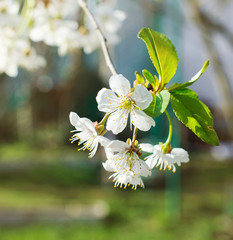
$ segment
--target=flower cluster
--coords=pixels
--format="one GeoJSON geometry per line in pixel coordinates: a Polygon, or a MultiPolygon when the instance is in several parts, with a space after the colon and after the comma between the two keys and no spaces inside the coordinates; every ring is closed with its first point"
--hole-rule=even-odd
{"type": "Polygon", "coordinates": [[[181,166],[181,163],[189,162],[189,157],[187,152],[180,148],[171,148],[170,141],[163,144],[152,146],[154,145],[142,143],[140,145],[136,137],[138,130],[147,131],[153,126],[155,126],[155,121],[143,111],[149,107],[153,98],[152,93],[142,84],[138,84],[132,89],[130,83],[122,74],[116,74],[111,76],[109,83],[111,89],[104,88],[99,91],[96,98],[99,110],[106,113],[101,122],[93,122],[86,118],[81,118],[74,112],[70,112],[70,122],[76,129],[70,132],[75,133],[70,140],[71,142],[78,141],[78,145],[83,145],[79,150],[83,150],[88,149],[90,152],[89,157],[93,157],[97,150],[99,144],[104,147],[107,159],[103,164],[104,169],[112,174],[109,178],[115,182],[115,187],[125,188],[130,185],[136,190],[137,186],[144,187],[142,177],[147,177],[151,175],[151,169],[158,166],[160,169],[176,171],[175,165],[181,166]],[[103,136],[107,131],[111,131],[115,134],[122,132],[126,127],[129,117],[130,129],[134,124],[134,132],[132,140],[130,138],[125,142],[117,140],[111,141],[103,136]],[[143,151],[151,154],[144,159],[141,158],[143,151]]]}
{"type": "MultiPolygon", "coordinates": [[[[59,56],[63,56],[76,49],[83,49],[86,53],[90,53],[100,47],[100,43],[97,39],[96,30],[92,25],[87,17],[80,9],[77,0],[51,0],[25,1],[22,7],[18,1],[12,0],[2,0],[0,3],[0,16],[1,20],[0,27],[0,73],[4,72],[11,77],[17,76],[18,72],[18,67],[22,67],[28,70],[35,70],[46,65],[46,60],[41,56],[37,55],[35,48],[31,46],[37,42],[42,42],[49,46],[53,46],[57,47],[59,56]]],[[[124,12],[115,8],[115,0],[104,0],[94,4],[89,7],[96,19],[104,34],[108,39],[108,43],[113,45],[119,42],[118,32],[126,16],[124,12]]]]}
{"type": "Polygon", "coordinates": [[[0,25],[0,73],[4,72],[8,75],[12,77],[17,76],[19,66],[27,69],[28,70],[34,70],[45,65],[45,59],[41,56],[37,55],[35,49],[31,46],[30,42],[26,33],[21,31],[21,27],[23,24],[23,19],[18,13],[20,8],[19,3],[13,0],[2,0],[0,3],[0,16],[1,20],[0,25]]]}

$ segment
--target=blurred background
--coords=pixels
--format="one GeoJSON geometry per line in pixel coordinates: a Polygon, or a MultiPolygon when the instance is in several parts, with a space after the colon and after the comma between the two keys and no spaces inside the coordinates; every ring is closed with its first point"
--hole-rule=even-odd
{"type": "MultiPolygon", "coordinates": [[[[111,45],[110,50],[116,69],[132,82],[136,79],[133,72],[147,69],[155,74],[144,43],[136,37],[141,27],[148,27],[166,34],[176,47],[180,61],[177,72],[171,83],[187,81],[200,70],[205,60],[210,59],[210,66],[201,78],[192,87],[199,95],[201,100],[210,107],[214,118],[214,125],[220,139],[220,146],[214,147],[201,142],[194,134],[179,123],[171,112],[174,125],[173,146],[186,148],[190,155],[190,162],[183,165],[175,174],[154,169],[150,178],[144,179],[146,188],[137,190],[113,188],[113,184],[108,178],[109,174],[102,169],[102,162],[107,160],[101,148],[93,159],[88,159],[88,152],[77,152],[77,144],[69,144],[71,126],[68,117],[71,111],[77,112],[82,117],[88,117],[93,121],[100,120],[103,115],[97,111],[96,94],[103,87],[108,87],[109,71],[99,48],[86,55],[82,48],[60,57],[55,46],[49,46],[40,42],[34,44],[40,55],[44,57],[47,63],[44,67],[32,72],[19,68],[17,76],[11,77],[5,73],[0,74],[0,240],[63,240],[134,239],[180,239],[207,240],[212,239],[233,240],[233,98],[232,64],[233,60],[233,1],[227,0],[118,0],[114,6],[125,14],[124,22],[118,31],[118,44],[111,45]]],[[[162,117],[156,119],[156,126],[149,133],[139,134],[140,141],[155,142],[166,140],[168,131],[166,118],[162,117]]],[[[119,135],[119,139],[126,140],[131,133],[129,129],[119,135]]],[[[108,138],[114,137],[109,133],[108,138]]]]}

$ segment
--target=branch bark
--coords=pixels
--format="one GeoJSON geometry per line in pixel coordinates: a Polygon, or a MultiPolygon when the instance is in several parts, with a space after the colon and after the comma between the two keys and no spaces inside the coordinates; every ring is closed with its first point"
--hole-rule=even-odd
{"type": "Polygon", "coordinates": [[[98,37],[100,41],[101,47],[103,52],[107,67],[109,68],[112,74],[117,74],[116,70],[111,59],[107,45],[107,41],[102,31],[96,21],[93,15],[88,8],[86,2],[83,0],[77,0],[78,3],[83,10],[84,11],[91,22],[96,31],[98,37]]]}

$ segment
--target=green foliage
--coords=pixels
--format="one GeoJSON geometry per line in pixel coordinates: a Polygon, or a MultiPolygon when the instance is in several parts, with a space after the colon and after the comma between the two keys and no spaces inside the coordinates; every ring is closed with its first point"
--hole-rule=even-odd
{"type": "Polygon", "coordinates": [[[143,75],[147,81],[151,84],[154,90],[156,90],[156,81],[152,74],[147,70],[145,69],[142,71],[143,75]]]}
{"type": "Polygon", "coordinates": [[[187,95],[198,99],[198,94],[194,91],[190,89],[186,88],[182,89],[180,89],[169,92],[172,94],[178,94],[187,95]]]}
{"type": "Polygon", "coordinates": [[[178,119],[190,129],[203,141],[209,144],[215,145],[219,145],[219,140],[215,131],[213,128],[213,119],[210,111],[208,107],[202,102],[198,98],[197,94],[191,90],[187,89],[182,90],[171,91],[171,104],[174,112],[178,119]]]}
{"type": "Polygon", "coordinates": [[[146,81],[146,87],[148,82],[151,84],[154,90],[153,96],[153,100],[148,108],[143,112],[154,118],[162,114],[166,110],[171,97],[171,102],[173,110],[179,120],[189,128],[202,140],[207,143],[215,145],[219,145],[219,139],[213,127],[213,119],[210,111],[208,107],[198,99],[197,93],[187,88],[197,81],[205,71],[209,64],[209,60],[206,61],[198,73],[185,83],[175,83],[167,90],[165,87],[174,75],[176,71],[178,63],[178,57],[175,48],[170,40],[163,34],[154,31],[149,28],[142,28],[138,34],[138,38],[144,41],[148,50],[151,60],[159,75],[159,79],[148,71],[144,69],[142,72],[143,76],[136,72],[137,83],[144,83],[144,77],[146,81]]]}
{"type": "Polygon", "coordinates": [[[192,80],[190,80],[185,83],[175,83],[171,86],[170,86],[168,90],[171,91],[181,89],[183,89],[189,86],[190,86],[198,80],[205,71],[209,65],[209,60],[207,60],[203,65],[202,69],[194,76],[190,79],[192,80]]]}
{"type": "Polygon", "coordinates": [[[156,104],[156,95],[152,93],[151,93],[153,97],[153,99],[148,108],[144,110],[145,113],[150,116],[154,118],[154,112],[156,104]]]}
{"type": "Polygon", "coordinates": [[[170,95],[169,91],[165,90],[162,90],[162,91],[156,94],[156,97],[154,93],[153,96],[153,100],[149,107],[145,110],[144,111],[145,113],[154,118],[160,116],[166,109],[169,103],[170,99],[170,95]]]}
{"type": "Polygon", "coordinates": [[[162,84],[162,86],[165,86],[171,79],[174,75],[176,71],[178,63],[178,58],[175,47],[173,45],[169,39],[163,34],[154,31],[149,28],[143,28],[138,34],[138,38],[142,39],[145,43],[147,47],[150,57],[157,71],[161,78],[162,84]]]}

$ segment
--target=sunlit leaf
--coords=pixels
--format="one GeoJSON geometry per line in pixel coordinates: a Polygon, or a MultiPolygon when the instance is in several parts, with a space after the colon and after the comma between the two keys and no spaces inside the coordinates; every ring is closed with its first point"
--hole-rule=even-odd
{"type": "Polygon", "coordinates": [[[144,28],[138,33],[138,37],[144,41],[146,45],[151,59],[157,71],[161,78],[162,84],[163,86],[167,84],[171,79],[174,75],[176,71],[178,63],[178,58],[175,47],[172,43],[164,34],[154,31],[149,28],[144,28]]]}

